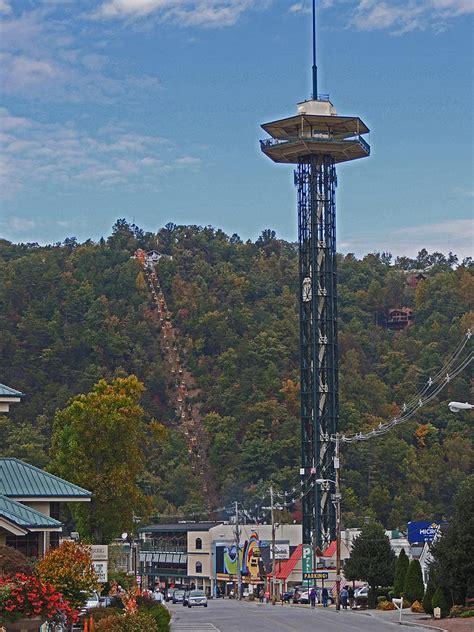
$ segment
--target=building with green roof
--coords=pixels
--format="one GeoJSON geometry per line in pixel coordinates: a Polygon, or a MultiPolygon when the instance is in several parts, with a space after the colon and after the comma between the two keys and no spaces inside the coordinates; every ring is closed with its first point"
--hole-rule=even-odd
{"type": "Polygon", "coordinates": [[[63,525],[59,520],[59,502],[90,502],[92,496],[91,492],[56,476],[15,458],[0,458],[0,544],[6,544],[21,551],[29,557],[40,557],[52,545],[57,542],[63,525]]]}
{"type": "Polygon", "coordinates": [[[21,392],[5,385],[0,383],[0,413],[9,412],[9,408],[11,404],[20,402],[24,394],[21,392]]]}

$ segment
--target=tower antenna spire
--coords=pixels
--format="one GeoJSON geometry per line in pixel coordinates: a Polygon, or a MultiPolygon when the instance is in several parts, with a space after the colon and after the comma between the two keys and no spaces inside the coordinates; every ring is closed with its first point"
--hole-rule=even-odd
{"type": "Polygon", "coordinates": [[[313,50],[313,55],[312,78],[312,96],[313,100],[318,100],[317,79],[316,51],[316,11],[315,0],[312,0],[312,22],[313,36],[312,40],[313,50]]]}

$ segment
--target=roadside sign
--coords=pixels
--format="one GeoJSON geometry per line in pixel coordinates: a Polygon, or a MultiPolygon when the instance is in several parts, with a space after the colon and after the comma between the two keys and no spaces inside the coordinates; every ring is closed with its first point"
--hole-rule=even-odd
{"type": "Polygon", "coordinates": [[[324,580],[328,579],[328,572],[303,572],[303,580],[324,580]]]}
{"type": "Polygon", "coordinates": [[[91,555],[91,559],[94,561],[104,561],[108,560],[108,545],[91,545],[90,547],[91,555]]]}
{"type": "Polygon", "coordinates": [[[92,564],[97,575],[99,583],[106,583],[108,579],[108,561],[93,561],[92,564]]]}
{"type": "Polygon", "coordinates": [[[312,549],[310,545],[303,545],[302,552],[302,569],[303,575],[313,571],[313,554],[312,549]]]}

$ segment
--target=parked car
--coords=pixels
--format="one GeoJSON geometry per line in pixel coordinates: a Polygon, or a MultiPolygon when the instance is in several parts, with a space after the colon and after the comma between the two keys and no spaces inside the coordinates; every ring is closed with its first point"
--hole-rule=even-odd
{"type": "Polygon", "coordinates": [[[83,607],[81,608],[80,613],[81,615],[84,614],[90,609],[104,606],[105,605],[101,600],[99,593],[96,591],[87,594],[85,602],[83,607]]]}
{"type": "Polygon", "coordinates": [[[368,597],[369,588],[368,586],[364,586],[355,590],[354,595],[355,598],[360,597],[368,597]]]}
{"type": "Polygon", "coordinates": [[[185,591],[180,589],[178,589],[173,592],[172,603],[174,604],[183,602],[185,591]]]}
{"type": "Polygon", "coordinates": [[[201,606],[208,607],[207,598],[205,594],[204,591],[200,590],[191,590],[189,592],[187,604],[190,609],[193,606],[201,606]]]}
{"type": "Polygon", "coordinates": [[[290,602],[294,599],[293,598],[295,592],[295,588],[288,590],[287,591],[283,593],[282,598],[284,602],[290,602]]]}

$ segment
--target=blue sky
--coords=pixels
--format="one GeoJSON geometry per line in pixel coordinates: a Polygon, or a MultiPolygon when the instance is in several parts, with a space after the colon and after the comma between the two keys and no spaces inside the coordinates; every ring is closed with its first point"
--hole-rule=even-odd
{"type": "MultiPolygon", "coordinates": [[[[275,165],[261,154],[257,140],[266,137],[259,124],[295,113],[296,103],[310,96],[311,36],[310,0],[0,0],[1,140],[0,189],[0,235],[12,241],[56,242],[75,234],[80,240],[109,234],[114,220],[122,216],[151,231],[169,222],[212,225],[253,240],[268,226],[287,240],[296,240],[296,200],[291,166],[275,165]]],[[[318,0],[318,59],[320,92],[329,93],[339,115],[359,115],[371,129],[372,157],[338,167],[338,250],[361,254],[379,249],[413,256],[421,247],[472,255],[473,151],[473,0],[318,0]]]]}

